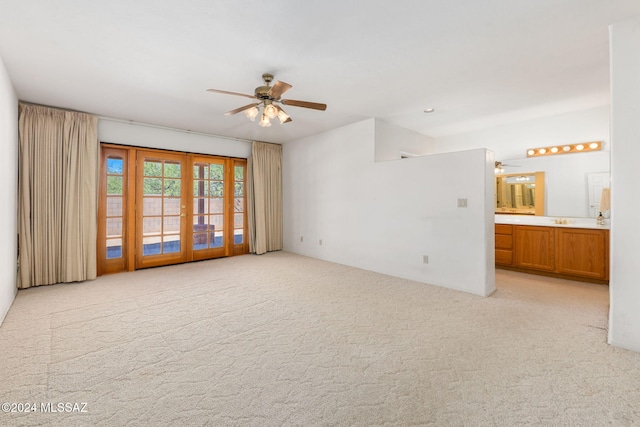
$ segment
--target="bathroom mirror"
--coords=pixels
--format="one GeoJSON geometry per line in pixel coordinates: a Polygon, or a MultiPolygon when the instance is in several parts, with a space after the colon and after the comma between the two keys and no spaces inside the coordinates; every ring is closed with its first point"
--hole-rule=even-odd
{"type": "Polygon", "coordinates": [[[502,214],[538,215],[542,217],[545,213],[544,204],[545,192],[544,194],[545,181],[544,172],[534,172],[536,173],[516,174],[500,174],[496,175],[495,205],[495,213],[502,214]]]}

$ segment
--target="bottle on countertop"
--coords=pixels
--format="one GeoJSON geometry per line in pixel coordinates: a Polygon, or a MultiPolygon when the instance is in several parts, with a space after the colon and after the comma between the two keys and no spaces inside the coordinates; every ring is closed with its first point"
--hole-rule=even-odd
{"type": "Polygon", "coordinates": [[[605,219],[602,213],[603,212],[599,212],[599,214],[597,218],[597,225],[605,225],[605,219]]]}

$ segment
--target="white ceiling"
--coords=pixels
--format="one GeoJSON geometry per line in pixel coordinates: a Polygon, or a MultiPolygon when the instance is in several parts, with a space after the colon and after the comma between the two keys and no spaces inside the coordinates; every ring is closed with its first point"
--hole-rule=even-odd
{"type": "Polygon", "coordinates": [[[609,104],[608,24],[640,14],[640,0],[329,0],[321,1],[265,0],[0,0],[0,54],[20,100],[94,113],[102,116],[239,138],[282,143],[373,117],[435,137],[511,122],[609,104]],[[327,103],[325,112],[285,106],[294,121],[264,129],[241,114],[229,117],[222,113],[251,102],[245,98],[206,92],[207,87],[251,94],[265,71],[294,86],[282,98],[327,103]],[[422,110],[432,107],[437,111],[427,115],[422,110]]]}

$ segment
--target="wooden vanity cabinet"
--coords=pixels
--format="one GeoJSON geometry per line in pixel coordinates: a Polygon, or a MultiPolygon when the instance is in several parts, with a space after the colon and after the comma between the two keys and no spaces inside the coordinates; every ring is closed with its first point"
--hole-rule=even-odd
{"type": "Polygon", "coordinates": [[[545,271],[555,271],[555,228],[551,227],[529,226],[515,226],[515,249],[514,266],[545,271]]]}
{"type": "Polygon", "coordinates": [[[542,274],[572,279],[590,281],[598,283],[608,283],[609,277],[609,230],[600,229],[495,224],[495,262],[497,267],[504,268],[536,274],[542,274]]]}
{"type": "Polygon", "coordinates": [[[566,228],[557,228],[558,265],[557,269],[559,273],[596,279],[608,280],[609,252],[609,230],[566,228]]]}
{"type": "Polygon", "coordinates": [[[501,265],[506,265],[508,266],[513,264],[513,226],[506,224],[495,224],[495,263],[501,265]]]}

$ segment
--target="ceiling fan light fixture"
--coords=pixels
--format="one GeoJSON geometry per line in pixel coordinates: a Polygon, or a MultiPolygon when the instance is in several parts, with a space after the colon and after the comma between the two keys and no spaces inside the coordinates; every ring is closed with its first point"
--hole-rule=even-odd
{"type": "Polygon", "coordinates": [[[286,112],[284,110],[280,109],[279,108],[277,115],[278,118],[281,124],[285,123],[286,121],[290,119],[290,118],[286,112]]]}
{"type": "Polygon", "coordinates": [[[259,113],[259,109],[257,107],[253,107],[245,111],[245,115],[252,121],[255,121],[255,119],[259,113]]]}
{"type": "Polygon", "coordinates": [[[266,113],[263,113],[260,120],[259,125],[262,127],[270,127],[271,125],[270,121],[266,113]]]}
{"type": "Polygon", "coordinates": [[[264,110],[264,115],[266,115],[269,119],[273,119],[277,117],[278,113],[277,109],[273,104],[269,103],[265,105],[264,110]]]}

